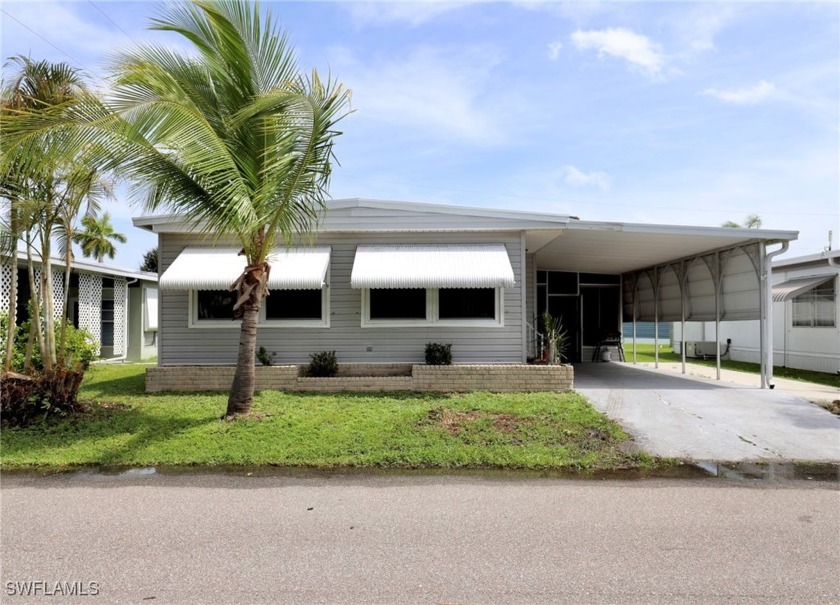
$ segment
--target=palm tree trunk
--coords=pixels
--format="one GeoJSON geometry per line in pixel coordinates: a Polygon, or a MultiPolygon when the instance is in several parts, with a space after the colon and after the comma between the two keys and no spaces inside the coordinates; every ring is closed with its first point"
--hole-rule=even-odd
{"type": "MultiPolygon", "coordinates": [[[[30,303],[32,311],[32,315],[30,318],[30,343],[33,342],[31,336],[34,332],[42,357],[42,361],[46,366],[45,353],[46,349],[42,330],[40,314],[40,303],[34,273],[34,264],[31,252],[31,247],[27,244],[27,256],[28,272],[30,288],[30,303]]],[[[27,346],[27,356],[26,354],[24,373],[31,368],[31,347],[27,346]]]]}
{"type": "Polygon", "coordinates": [[[250,412],[255,389],[255,364],[257,327],[260,307],[259,303],[249,301],[243,305],[244,310],[241,325],[237,365],[230,392],[225,416],[246,415],[250,412]]]}
{"type": "Polygon", "coordinates": [[[56,362],[55,319],[54,310],[53,287],[51,256],[51,244],[48,238],[42,243],[42,281],[44,285],[42,292],[44,299],[44,328],[46,340],[47,354],[49,360],[49,364],[45,361],[45,369],[51,369],[55,366],[56,362]]]}
{"type": "Polygon", "coordinates": [[[57,358],[64,366],[64,361],[66,345],[66,332],[68,320],[69,292],[71,271],[72,253],[69,246],[73,244],[70,243],[65,254],[65,263],[64,282],[63,286],[64,290],[64,295],[62,309],[62,315],[60,345],[57,358]]]}
{"type": "Polygon", "coordinates": [[[25,351],[23,370],[23,374],[29,374],[31,370],[32,364],[32,355],[34,346],[35,338],[35,332],[32,328],[32,324],[30,321],[30,328],[29,333],[27,339],[27,343],[25,351]]]}

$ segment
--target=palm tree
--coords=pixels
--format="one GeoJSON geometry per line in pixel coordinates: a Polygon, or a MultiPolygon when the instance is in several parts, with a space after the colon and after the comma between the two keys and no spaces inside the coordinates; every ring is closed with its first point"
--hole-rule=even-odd
{"type": "Polygon", "coordinates": [[[750,214],[745,219],[743,223],[739,223],[734,221],[729,220],[721,224],[721,226],[727,228],[761,228],[763,222],[760,216],[756,214],[750,214]]]}
{"type": "Polygon", "coordinates": [[[113,242],[126,243],[127,239],[124,234],[116,232],[110,220],[110,214],[106,212],[98,218],[90,214],[82,218],[81,223],[83,229],[73,236],[73,241],[80,245],[84,257],[92,257],[101,263],[106,256],[111,259],[115,258],[116,248],[113,242]]]}
{"type": "Polygon", "coordinates": [[[78,220],[80,215],[84,217],[96,216],[100,208],[100,200],[104,198],[113,199],[112,183],[101,176],[96,168],[77,164],[63,177],[64,185],[59,205],[57,229],[56,229],[60,254],[64,260],[64,294],[61,312],[61,334],[57,355],[58,361],[63,362],[66,350],[66,336],[68,321],[67,313],[68,307],[71,270],[73,258],[73,244],[78,234],[78,220]]]}
{"type": "MultiPolygon", "coordinates": [[[[35,231],[39,241],[42,266],[40,290],[43,303],[43,335],[38,328],[38,340],[46,370],[51,370],[56,361],[56,349],[52,291],[51,246],[55,228],[64,209],[61,197],[62,182],[59,173],[70,164],[51,161],[51,149],[57,145],[53,135],[47,134],[38,138],[29,149],[4,149],[2,157],[2,183],[0,194],[8,203],[10,237],[16,241],[26,231],[35,231]]],[[[4,125],[23,120],[29,115],[47,114],[74,101],[84,90],[81,76],[78,70],[64,63],[37,62],[20,55],[10,58],[5,67],[16,65],[18,69],[13,78],[3,85],[0,113],[4,125]]],[[[10,303],[9,311],[10,319],[6,345],[6,371],[10,368],[9,346],[14,327],[14,306],[10,303]]],[[[41,311],[37,298],[32,296],[34,326],[41,326],[41,311]]],[[[17,274],[13,269],[10,300],[15,301],[17,292],[17,274]]],[[[31,263],[31,248],[27,247],[30,263],[30,286],[34,286],[31,263]]],[[[32,238],[27,233],[27,240],[31,242],[32,238]]]]}
{"type": "Polygon", "coordinates": [[[228,400],[226,416],[249,413],[254,392],[257,319],[267,288],[270,251],[314,231],[327,200],[337,122],[348,113],[349,91],[333,79],[322,80],[316,71],[301,73],[284,34],[276,27],[270,15],[262,16],[258,5],[234,0],[195,0],[190,3],[166,6],[152,28],[181,34],[195,51],[188,56],[162,47],[141,46],[115,59],[114,92],[106,104],[91,96],[65,112],[32,121],[7,134],[8,144],[26,148],[46,133],[58,132],[69,148],[102,150],[100,167],[119,169],[144,195],[147,210],[180,213],[195,232],[219,237],[235,235],[247,262],[242,274],[230,288],[238,293],[234,309],[241,322],[237,367],[228,400]]]}

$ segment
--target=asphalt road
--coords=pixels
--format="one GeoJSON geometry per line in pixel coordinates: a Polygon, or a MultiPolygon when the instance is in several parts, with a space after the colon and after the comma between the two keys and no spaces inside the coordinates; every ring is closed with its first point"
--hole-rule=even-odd
{"type": "Polygon", "coordinates": [[[699,480],[578,481],[552,478],[472,475],[426,476],[326,475],[308,473],[274,476],[207,475],[2,477],[0,509],[2,524],[2,603],[380,603],[384,604],[573,603],[840,603],[840,501],[837,484],[800,481],[778,483],[699,480]],[[55,582],[67,582],[63,589],[91,592],[91,581],[99,594],[72,598],[42,595],[55,590],[55,582]],[[45,582],[37,599],[12,594],[25,582],[45,582]]]}

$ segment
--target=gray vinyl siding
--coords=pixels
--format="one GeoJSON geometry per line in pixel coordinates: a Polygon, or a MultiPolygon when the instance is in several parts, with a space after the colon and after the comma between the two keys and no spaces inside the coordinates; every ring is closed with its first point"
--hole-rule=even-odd
{"type": "Polygon", "coordinates": [[[526,321],[533,325],[536,314],[536,255],[529,252],[526,256],[526,321]]]}
{"type": "MultiPolygon", "coordinates": [[[[331,246],[330,280],[330,328],[279,328],[260,325],[256,344],[276,353],[275,364],[308,362],[310,353],[335,349],[339,363],[400,363],[423,362],[425,344],[429,342],[452,343],[454,363],[519,363],[523,360],[522,339],[523,263],[520,232],[434,233],[388,233],[324,234],[314,243],[331,246]],[[350,278],[356,246],[363,244],[393,244],[398,243],[505,243],[514,272],[516,287],[504,289],[504,325],[500,327],[417,327],[361,328],[361,290],[350,289],[350,278]]],[[[188,328],[189,294],[185,291],[160,291],[160,365],[211,364],[235,364],[239,336],[238,323],[236,328],[188,328]]],[[[186,246],[204,243],[199,237],[182,234],[160,234],[161,274],[186,246]]]]}

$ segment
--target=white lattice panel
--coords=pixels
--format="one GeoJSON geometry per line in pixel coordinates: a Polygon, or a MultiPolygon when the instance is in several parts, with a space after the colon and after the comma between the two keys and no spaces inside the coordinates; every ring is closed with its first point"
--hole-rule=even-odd
{"type": "Polygon", "coordinates": [[[7,313],[9,305],[11,301],[11,296],[12,266],[7,264],[3,266],[0,272],[0,313],[7,313]]]}
{"type": "Polygon", "coordinates": [[[58,320],[61,318],[65,295],[64,290],[64,273],[61,271],[53,271],[53,314],[55,319],[58,320]]]}
{"type": "Polygon", "coordinates": [[[34,273],[35,291],[39,301],[41,301],[41,271],[39,268],[35,268],[34,273]]]}
{"type": "Polygon", "coordinates": [[[126,331],[127,311],[126,307],[127,303],[127,281],[123,278],[114,278],[114,337],[113,352],[114,356],[120,356],[126,354],[126,331]]]}
{"type": "Polygon", "coordinates": [[[102,279],[100,275],[79,274],[79,327],[87,330],[94,338],[97,344],[97,356],[100,352],[101,330],[101,310],[102,288],[102,279]]]}

